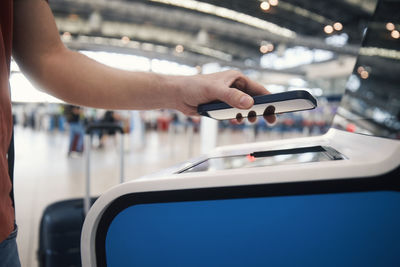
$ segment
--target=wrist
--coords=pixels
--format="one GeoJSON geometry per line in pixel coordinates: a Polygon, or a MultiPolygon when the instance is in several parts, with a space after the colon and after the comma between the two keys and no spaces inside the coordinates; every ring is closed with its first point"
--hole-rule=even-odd
{"type": "Polygon", "coordinates": [[[162,75],[161,82],[161,87],[165,95],[165,99],[163,101],[163,108],[175,109],[176,110],[181,110],[182,108],[181,106],[183,102],[182,100],[183,92],[186,86],[187,82],[186,83],[187,77],[185,76],[178,76],[166,75],[162,75]]]}

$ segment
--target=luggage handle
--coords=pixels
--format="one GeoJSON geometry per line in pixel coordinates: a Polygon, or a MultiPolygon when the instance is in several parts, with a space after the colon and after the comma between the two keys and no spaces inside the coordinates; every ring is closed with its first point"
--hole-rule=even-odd
{"type": "Polygon", "coordinates": [[[84,198],[84,214],[86,215],[89,210],[91,205],[90,194],[90,179],[91,181],[90,174],[90,156],[92,140],[92,136],[93,132],[100,130],[114,130],[120,132],[121,139],[120,144],[120,183],[124,183],[124,140],[123,136],[124,132],[122,127],[118,124],[110,123],[94,123],[88,125],[85,132],[85,148],[86,170],[86,194],[84,198]]]}

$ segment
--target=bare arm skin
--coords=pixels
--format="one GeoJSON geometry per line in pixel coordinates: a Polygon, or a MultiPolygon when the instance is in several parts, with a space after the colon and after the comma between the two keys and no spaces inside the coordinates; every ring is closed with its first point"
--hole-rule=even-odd
{"type": "MultiPolygon", "coordinates": [[[[205,75],[183,76],[173,76],[142,72],[133,72],[114,69],[97,62],[77,52],[68,50],[62,43],[51,11],[47,2],[43,0],[14,0],[14,31],[13,56],[25,74],[43,90],[67,102],[78,105],[109,109],[137,109],[141,110],[163,108],[177,109],[187,115],[197,115],[196,108],[200,104],[216,100],[221,100],[235,107],[246,109],[253,105],[253,101],[248,94],[253,95],[267,94],[268,92],[265,88],[237,71],[229,71],[205,75]]],[[[266,119],[270,122],[276,120],[274,116],[266,119]]]]}

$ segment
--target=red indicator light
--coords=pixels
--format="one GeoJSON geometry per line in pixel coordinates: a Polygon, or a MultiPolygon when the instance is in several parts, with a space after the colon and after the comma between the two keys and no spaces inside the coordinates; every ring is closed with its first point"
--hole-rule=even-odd
{"type": "Polygon", "coordinates": [[[251,162],[253,162],[257,159],[255,157],[249,154],[245,157],[251,162]]]}
{"type": "Polygon", "coordinates": [[[346,130],[349,132],[355,132],[356,130],[356,126],[354,124],[350,123],[348,125],[347,123],[346,130]]]}

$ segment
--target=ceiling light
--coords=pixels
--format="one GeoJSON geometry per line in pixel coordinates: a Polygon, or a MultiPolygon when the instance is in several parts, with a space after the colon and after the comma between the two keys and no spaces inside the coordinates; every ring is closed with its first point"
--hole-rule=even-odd
{"type": "Polygon", "coordinates": [[[268,52],[269,52],[268,46],[267,45],[264,45],[260,46],[260,52],[264,54],[268,52]]]}
{"type": "Polygon", "coordinates": [[[339,22],[337,22],[333,24],[333,28],[337,31],[341,31],[343,29],[343,25],[339,22]]]}
{"type": "Polygon", "coordinates": [[[279,2],[277,1],[279,0],[269,0],[269,4],[272,6],[277,6],[279,2]]]}
{"type": "Polygon", "coordinates": [[[72,37],[70,32],[64,32],[62,35],[62,40],[65,41],[69,41],[73,38],[72,37]]]}
{"type": "Polygon", "coordinates": [[[75,14],[70,14],[68,17],[69,20],[75,21],[79,19],[79,15],[75,14]]]}
{"type": "Polygon", "coordinates": [[[360,75],[362,79],[367,79],[369,77],[369,73],[368,72],[364,70],[364,71],[361,72],[360,75]]]}
{"type": "Polygon", "coordinates": [[[124,35],[121,39],[122,43],[125,44],[129,43],[130,41],[129,37],[125,36],[124,35]]]}
{"type": "Polygon", "coordinates": [[[400,35],[399,31],[395,30],[394,29],[391,33],[392,38],[397,39],[400,37],[400,35]]]}
{"type": "Polygon", "coordinates": [[[184,47],[182,45],[178,45],[175,47],[175,51],[178,53],[182,53],[184,51],[184,47]]]}
{"type": "Polygon", "coordinates": [[[331,34],[333,31],[334,30],[332,26],[330,25],[326,25],[324,28],[324,32],[327,34],[331,34]]]}
{"type": "Polygon", "coordinates": [[[260,7],[263,11],[268,11],[270,8],[270,4],[269,3],[264,1],[265,2],[261,2],[260,7]]]}
{"type": "Polygon", "coordinates": [[[386,24],[386,29],[389,31],[393,31],[395,29],[395,25],[393,23],[389,22],[386,24]]]}

